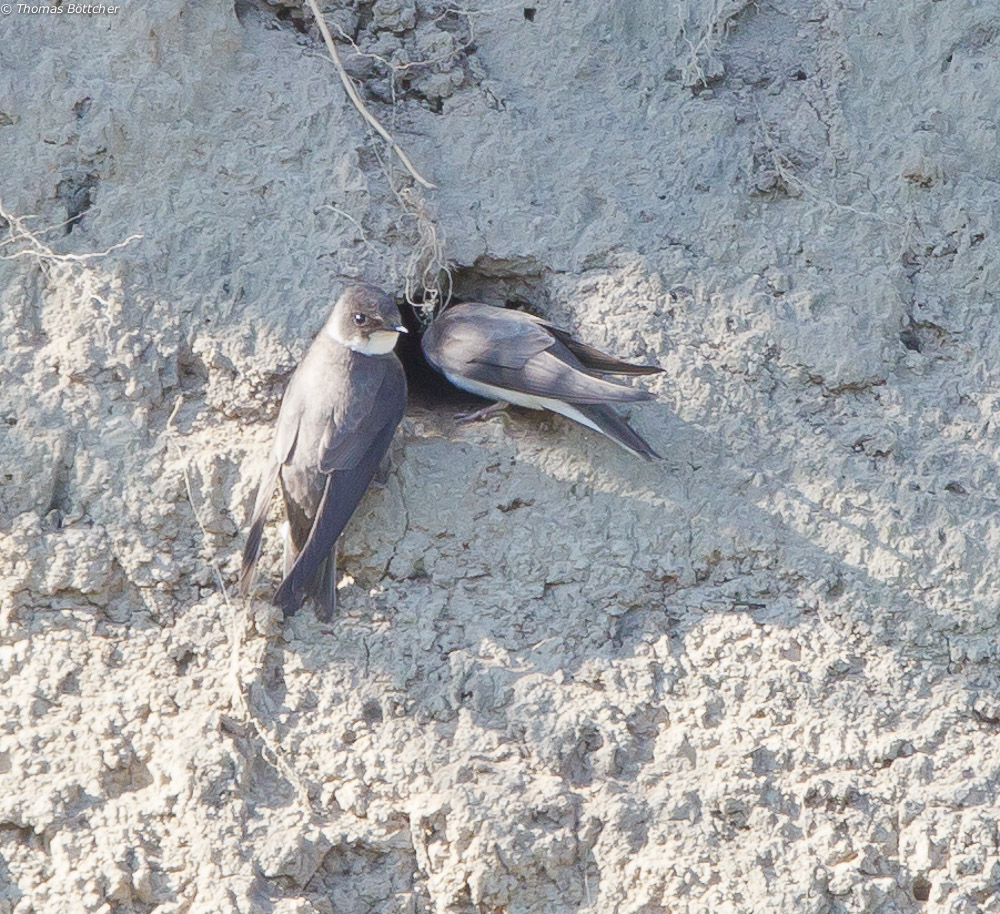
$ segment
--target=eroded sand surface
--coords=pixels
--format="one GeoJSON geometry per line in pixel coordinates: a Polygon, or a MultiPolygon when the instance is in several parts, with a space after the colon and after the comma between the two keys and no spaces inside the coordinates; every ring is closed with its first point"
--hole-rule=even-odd
{"type": "Polygon", "coordinates": [[[363,96],[438,190],[395,195],[410,183],[348,102],[309,16],[287,6],[145,0],[112,15],[11,13],[0,21],[0,198],[13,223],[0,278],[0,912],[365,914],[369,913],[1000,912],[997,466],[1000,344],[1000,16],[994,3],[895,3],[549,0],[447,13],[447,3],[377,0],[327,14],[358,46],[340,45],[363,96]],[[372,280],[400,295],[418,239],[420,204],[455,266],[456,291],[497,303],[521,298],[596,346],[668,369],[648,384],[661,400],[632,409],[632,422],[666,458],[649,465],[564,420],[523,414],[460,426],[445,407],[412,409],[397,439],[388,487],[370,494],[345,536],[340,619],[322,629],[308,611],[283,624],[262,599],[278,580],[277,502],[252,608],[226,603],[212,565],[232,588],[247,515],[285,380],[345,281],[372,280]],[[55,255],[96,253],[141,234],[101,258],[59,260],[23,234],[74,220],[37,236],[55,255]]]}

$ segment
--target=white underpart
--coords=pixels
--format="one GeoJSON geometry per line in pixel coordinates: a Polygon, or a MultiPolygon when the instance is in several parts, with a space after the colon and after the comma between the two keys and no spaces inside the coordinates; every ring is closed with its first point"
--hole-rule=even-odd
{"type": "Polygon", "coordinates": [[[561,400],[533,395],[506,389],[479,382],[448,372],[443,373],[456,386],[469,392],[485,398],[504,401],[515,405],[537,410],[546,409],[558,413],[600,433],[604,434],[600,428],[575,407],[561,400]]]}
{"type": "Polygon", "coordinates": [[[399,334],[396,330],[380,330],[373,332],[369,338],[348,341],[342,338],[336,331],[336,327],[329,323],[325,329],[329,337],[336,342],[364,355],[386,355],[394,350],[399,334]]]}

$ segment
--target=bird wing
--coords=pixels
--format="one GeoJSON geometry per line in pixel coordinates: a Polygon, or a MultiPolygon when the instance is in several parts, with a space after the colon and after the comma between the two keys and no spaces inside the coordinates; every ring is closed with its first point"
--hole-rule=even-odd
{"type": "MultiPolygon", "coordinates": [[[[297,441],[301,412],[292,414],[284,404],[296,402],[296,398],[288,396],[286,392],[278,418],[275,436],[268,462],[259,484],[251,517],[250,528],[242,556],[242,563],[239,585],[241,595],[245,597],[249,592],[258,559],[261,553],[263,528],[281,467],[292,455],[297,441]]],[[[290,392],[295,381],[294,376],[288,387],[290,392]]]]}
{"type": "Polygon", "coordinates": [[[569,349],[587,371],[605,374],[615,374],[637,376],[662,373],[665,369],[655,365],[636,364],[625,362],[573,338],[569,333],[547,323],[547,330],[569,349]]]}
{"type": "Polygon", "coordinates": [[[424,351],[429,361],[448,375],[520,393],[578,403],[629,402],[653,398],[648,392],[621,385],[593,376],[546,322],[525,313],[483,305],[460,305],[443,313],[430,327],[424,337],[424,351]]]}
{"type": "Polygon", "coordinates": [[[485,361],[508,368],[519,369],[531,358],[551,346],[554,339],[528,314],[469,302],[449,309],[433,321],[422,338],[422,344],[426,357],[437,367],[450,371],[461,371],[466,364],[485,361]]]}
{"type": "Polygon", "coordinates": [[[320,447],[320,470],[328,476],[307,540],[275,594],[274,600],[288,616],[300,607],[310,582],[330,554],[374,476],[405,410],[406,396],[405,375],[395,358],[373,396],[364,398],[336,421],[336,416],[328,425],[320,447]]]}
{"type": "Polygon", "coordinates": [[[270,459],[258,485],[250,528],[242,556],[242,564],[239,585],[240,594],[245,597],[249,592],[257,562],[261,553],[263,529],[267,512],[277,480],[280,464],[270,459]]]}
{"type": "Polygon", "coordinates": [[[632,428],[628,421],[617,413],[614,408],[605,404],[587,405],[578,403],[575,408],[602,433],[634,454],[648,460],[661,457],[641,435],[632,428]]]}
{"type": "Polygon", "coordinates": [[[371,397],[364,398],[361,402],[353,402],[344,414],[332,417],[325,430],[319,444],[318,465],[320,472],[328,474],[337,471],[350,471],[362,463],[369,454],[379,433],[387,422],[391,421],[393,429],[403,415],[401,410],[396,416],[393,411],[397,405],[387,386],[388,374],[371,397]]]}

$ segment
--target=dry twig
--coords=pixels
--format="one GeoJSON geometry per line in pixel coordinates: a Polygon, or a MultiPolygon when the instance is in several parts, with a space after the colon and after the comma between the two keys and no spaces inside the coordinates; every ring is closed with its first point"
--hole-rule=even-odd
{"type": "Polygon", "coordinates": [[[904,230],[906,227],[904,223],[891,220],[880,213],[861,209],[850,205],[841,203],[827,196],[796,175],[793,170],[793,163],[779,152],[764,119],[759,103],[755,99],[754,102],[759,125],[764,143],[776,173],[787,185],[797,188],[803,194],[827,206],[843,212],[848,212],[861,217],[874,220],[897,229],[904,230]]]}
{"type": "Polygon", "coordinates": [[[422,199],[407,187],[397,193],[406,214],[416,219],[418,236],[417,245],[407,264],[405,291],[406,300],[415,309],[423,323],[429,323],[438,310],[446,306],[452,295],[452,275],[446,259],[444,240],[430,216],[422,199]],[[415,301],[418,288],[422,294],[422,302],[415,301]]]}
{"type": "Polygon", "coordinates": [[[18,217],[7,211],[0,199],[0,216],[8,225],[9,237],[0,243],[0,247],[26,241],[28,246],[9,254],[0,255],[0,259],[11,260],[23,257],[33,257],[43,262],[52,263],[81,263],[106,256],[112,252],[144,237],[140,234],[133,234],[103,251],[80,254],[59,254],[41,240],[39,235],[67,225],[71,219],[60,224],[42,229],[32,230],[26,226],[25,221],[28,217],[18,217]]]}
{"type": "Polygon", "coordinates": [[[366,107],[343,66],[331,34],[316,0],[307,0],[319,27],[325,43],[349,98],[364,118],[390,146],[413,178],[424,187],[435,190],[437,186],[426,179],[416,170],[405,153],[373,114],[366,107]]]}

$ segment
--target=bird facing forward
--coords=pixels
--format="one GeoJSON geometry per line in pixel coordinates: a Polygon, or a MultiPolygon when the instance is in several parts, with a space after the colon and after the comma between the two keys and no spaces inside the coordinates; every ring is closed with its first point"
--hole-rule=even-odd
{"type": "Polygon", "coordinates": [[[602,375],[647,375],[664,371],[657,366],[628,364],[585,344],[548,322],[529,313],[473,302],[451,306],[434,318],[420,342],[427,361],[457,387],[499,403],[464,418],[478,418],[508,403],[528,408],[552,410],[601,433],[636,455],[648,459],[660,456],[609,404],[654,399],[653,393],[608,381],[602,375]]]}
{"type": "Polygon", "coordinates": [[[405,332],[394,300],[385,292],[368,285],[354,285],[342,292],[327,321],[292,376],[282,401],[270,456],[259,485],[243,555],[240,588],[244,597],[249,591],[261,549],[263,528],[275,484],[280,481],[287,521],[284,536],[284,576],[273,599],[286,616],[298,611],[307,594],[315,599],[317,618],[328,621],[336,610],[336,543],[374,476],[406,408],[406,383],[402,365],[393,352],[399,334],[405,332]]]}

